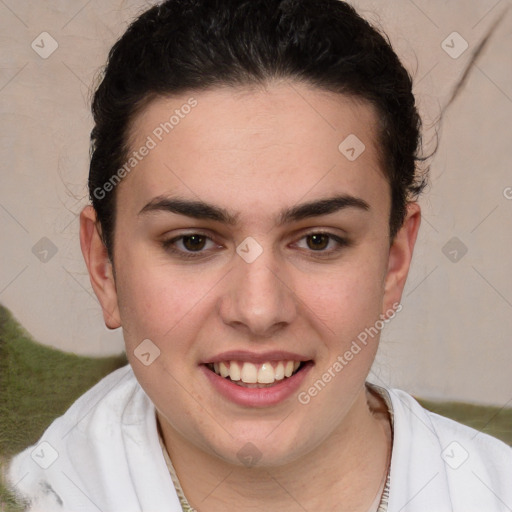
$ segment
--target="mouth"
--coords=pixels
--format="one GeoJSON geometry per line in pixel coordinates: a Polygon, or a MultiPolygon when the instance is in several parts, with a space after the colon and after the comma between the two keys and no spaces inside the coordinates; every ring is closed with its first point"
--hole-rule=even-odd
{"type": "Polygon", "coordinates": [[[286,381],[300,372],[306,367],[313,364],[312,360],[306,361],[289,360],[269,361],[257,364],[247,361],[238,361],[232,360],[205,364],[206,368],[217,375],[241,387],[250,388],[266,388],[275,386],[280,383],[286,381]]]}

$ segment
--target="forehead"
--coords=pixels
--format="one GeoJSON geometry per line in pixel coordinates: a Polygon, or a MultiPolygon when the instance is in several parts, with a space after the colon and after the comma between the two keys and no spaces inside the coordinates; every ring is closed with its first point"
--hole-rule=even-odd
{"type": "Polygon", "coordinates": [[[389,188],[380,166],[379,149],[377,144],[378,118],[372,105],[349,96],[331,93],[300,83],[284,82],[263,88],[247,87],[225,87],[152,100],[134,119],[131,128],[130,147],[133,152],[147,145],[152,147],[120,186],[142,207],[144,201],[163,194],[178,194],[217,203],[229,195],[231,204],[246,207],[268,201],[293,203],[305,196],[324,196],[333,191],[365,197],[368,202],[381,202],[384,208],[388,200],[389,188]]]}

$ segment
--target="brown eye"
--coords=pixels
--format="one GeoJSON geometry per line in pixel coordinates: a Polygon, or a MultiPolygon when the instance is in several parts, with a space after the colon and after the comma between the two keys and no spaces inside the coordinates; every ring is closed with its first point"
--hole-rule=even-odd
{"type": "Polygon", "coordinates": [[[203,249],[205,245],[206,241],[206,237],[199,235],[189,235],[187,236],[183,236],[182,239],[183,246],[190,251],[197,251],[203,249]]]}
{"type": "Polygon", "coordinates": [[[161,243],[164,250],[169,253],[179,258],[198,258],[205,257],[211,253],[212,249],[216,245],[210,237],[201,233],[189,233],[167,240],[163,240],[161,243]]]}
{"type": "Polygon", "coordinates": [[[335,257],[345,249],[351,246],[351,242],[347,239],[328,232],[317,231],[319,232],[312,232],[303,236],[297,246],[316,258],[330,258],[335,257]]]}
{"type": "Polygon", "coordinates": [[[329,242],[330,236],[322,233],[312,234],[307,236],[307,243],[309,248],[315,250],[324,250],[328,246],[329,242]]]}

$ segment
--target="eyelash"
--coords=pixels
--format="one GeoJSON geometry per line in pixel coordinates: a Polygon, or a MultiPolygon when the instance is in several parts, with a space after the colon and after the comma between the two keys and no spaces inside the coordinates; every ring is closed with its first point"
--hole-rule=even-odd
{"type": "MultiPolygon", "coordinates": [[[[195,259],[203,257],[206,251],[186,251],[178,250],[172,246],[177,242],[185,238],[193,236],[199,236],[213,242],[212,238],[204,233],[197,231],[175,237],[171,239],[162,241],[163,248],[168,252],[176,255],[184,259],[195,259]]],[[[309,250],[316,258],[324,258],[329,257],[339,252],[343,249],[350,246],[351,244],[349,240],[338,236],[332,233],[324,231],[313,231],[302,236],[300,239],[301,240],[314,235],[323,235],[327,236],[338,244],[337,248],[328,251],[324,250],[309,250]]]]}

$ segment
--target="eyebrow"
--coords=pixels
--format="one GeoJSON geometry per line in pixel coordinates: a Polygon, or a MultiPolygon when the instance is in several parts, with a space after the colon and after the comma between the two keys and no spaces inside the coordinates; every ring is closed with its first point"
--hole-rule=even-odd
{"type": "MultiPolygon", "coordinates": [[[[157,196],[141,209],[139,216],[153,212],[168,212],[182,215],[197,219],[210,220],[233,226],[238,223],[239,214],[234,214],[223,208],[201,201],[194,201],[181,198],[157,196]]],[[[350,208],[354,208],[364,211],[371,211],[370,205],[361,198],[346,194],[342,194],[329,198],[321,199],[301,204],[282,210],[277,216],[277,225],[282,225],[314,217],[335,213],[350,208]]]]}

